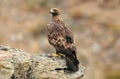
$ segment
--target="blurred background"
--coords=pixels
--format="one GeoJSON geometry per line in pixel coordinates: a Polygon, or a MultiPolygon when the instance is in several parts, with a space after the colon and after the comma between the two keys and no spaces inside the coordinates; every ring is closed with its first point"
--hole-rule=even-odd
{"type": "Polygon", "coordinates": [[[0,45],[5,45],[13,47],[22,49],[25,51],[36,54],[45,53],[55,53],[55,51],[53,47],[48,43],[47,38],[46,31],[46,27],[49,22],[51,18],[51,16],[49,13],[50,8],[56,7],[62,10],[62,18],[63,16],[65,22],[70,25],[70,28],[74,31],[77,49],[78,52],[77,55],[82,65],[86,66],[86,70],[85,75],[83,79],[120,79],[120,0],[0,0],[0,45]]]}

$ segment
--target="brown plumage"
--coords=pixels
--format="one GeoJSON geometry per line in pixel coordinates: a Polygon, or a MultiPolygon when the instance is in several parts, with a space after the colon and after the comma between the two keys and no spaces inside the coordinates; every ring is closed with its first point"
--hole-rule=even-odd
{"type": "Polygon", "coordinates": [[[67,70],[73,71],[77,71],[79,68],[78,69],[79,62],[76,56],[76,48],[74,40],[73,33],[67,26],[63,21],[61,17],[61,13],[59,9],[55,8],[52,8],[50,11],[51,15],[52,13],[52,18],[50,22],[47,27],[48,40],[50,44],[54,46],[56,50],[57,55],[58,54],[60,53],[65,55],[66,60],[67,70]]]}

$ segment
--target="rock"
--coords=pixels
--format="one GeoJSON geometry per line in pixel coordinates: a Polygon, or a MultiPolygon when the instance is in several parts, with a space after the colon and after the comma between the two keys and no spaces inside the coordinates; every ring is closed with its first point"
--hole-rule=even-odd
{"type": "Polygon", "coordinates": [[[11,58],[10,54],[7,52],[6,52],[0,50],[0,79],[9,79],[10,77],[10,75],[11,77],[14,71],[14,67],[13,64],[9,61],[11,58]]]}
{"type": "Polygon", "coordinates": [[[75,72],[70,72],[62,70],[55,70],[55,68],[62,68],[66,67],[66,64],[64,58],[52,57],[50,57],[46,54],[36,55],[38,56],[30,54],[23,51],[19,49],[7,47],[5,46],[0,46],[0,79],[81,79],[83,77],[85,68],[84,67],[80,65],[79,67],[79,71],[75,72]]]}
{"type": "MultiPolygon", "coordinates": [[[[29,53],[25,53],[25,52],[19,49],[12,48],[8,47],[1,46],[0,49],[1,53],[0,51],[1,54],[0,59],[1,59],[0,64],[2,65],[0,69],[1,71],[1,69],[6,70],[3,72],[5,73],[4,76],[5,77],[7,76],[5,75],[9,76],[5,79],[28,79],[29,78],[25,76],[28,74],[27,71],[31,65],[30,61],[31,63],[31,55],[29,53]],[[6,73],[9,71],[11,73],[6,73]],[[7,68],[6,66],[7,64],[7,68]],[[8,75],[9,74],[11,75],[8,75]]],[[[0,72],[1,74],[3,71],[0,72]]],[[[0,77],[1,79],[1,75],[0,77]]],[[[4,79],[6,78],[4,78],[2,78],[4,79]]]]}

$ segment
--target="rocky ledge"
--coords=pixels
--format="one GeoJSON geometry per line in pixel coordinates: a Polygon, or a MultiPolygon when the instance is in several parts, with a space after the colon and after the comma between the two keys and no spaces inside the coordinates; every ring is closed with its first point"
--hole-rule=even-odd
{"type": "Polygon", "coordinates": [[[53,57],[49,57],[49,56],[45,54],[37,55],[37,56],[23,51],[23,50],[18,49],[9,47],[7,46],[0,46],[0,79],[81,79],[83,77],[85,69],[84,67],[80,65],[79,67],[79,71],[75,72],[69,72],[62,70],[55,70],[55,68],[61,68],[66,67],[65,60],[63,58],[53,57]]]}

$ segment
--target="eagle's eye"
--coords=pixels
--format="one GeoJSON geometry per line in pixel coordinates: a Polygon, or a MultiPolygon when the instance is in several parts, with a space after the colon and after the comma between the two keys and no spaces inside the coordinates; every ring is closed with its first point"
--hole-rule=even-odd
{"type": "Polygon", "coordinates": [[[55,12],[57,12],[57,10],[55,9],[52,10],[55,12]]]}

